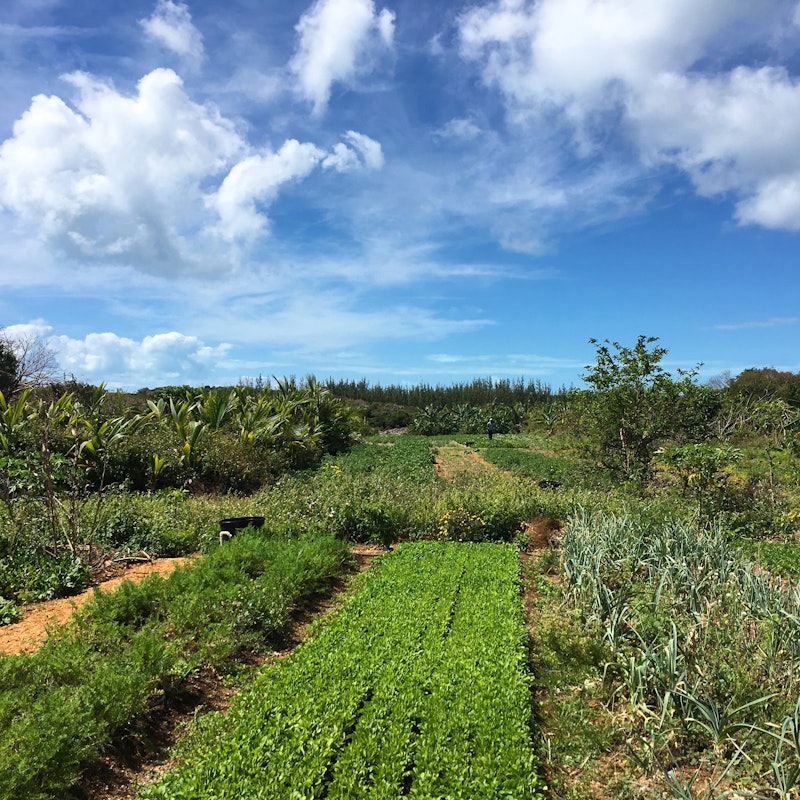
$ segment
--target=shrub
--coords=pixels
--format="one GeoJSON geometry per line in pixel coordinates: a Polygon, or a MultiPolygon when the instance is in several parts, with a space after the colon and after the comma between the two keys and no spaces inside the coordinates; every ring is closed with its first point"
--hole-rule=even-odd
{"type": "Polygon", "coordinates": [[[83,559],[67,551],[54,555],[38,550],[19,550],[14,557],[0,558],[0,595],[25,603],[45,600],[72,595],[81,591],[88,585],[90,574],[89,565],[83,559]]]}

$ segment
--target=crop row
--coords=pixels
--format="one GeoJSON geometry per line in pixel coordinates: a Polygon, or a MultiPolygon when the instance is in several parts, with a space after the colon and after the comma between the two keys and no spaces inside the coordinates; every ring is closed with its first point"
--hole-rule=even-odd
{"type": "Polygon", "coordinates": [[[276,642],[284,630],[293,606],[319,588],[323,581],[339,571],[347,556],[345,544],[331,537],[307,537],[292,541],[245,532],[196,564],[178,569],[166,580],[154,574],[138,586],[126,581],[116,593],[96,593],[94,601],[82,609],[73,625],[52,631],[43,648],[34,654],[0,658],[0,798],[11,800],[62,797],[80,775],[81,765],[98,754],[118,731],[159,696],[177,691],[182,680],[201,664],[223,665],[239,650],[276,642]]]}
{"type": "Polygon", "coordinates": [[[321,625],[317,634],[288,659],[265,669],[248,690],[240,695],[228,717],[207,717],[196,733],[180,767],[143,792],[143,798],[307,798],[472,798],[540,798],[541,784],[531,744],[531,714],[526,639],[519,592],[519,564],[513,547],[426,542],[404,544],[383,558],[337,615],[321,625]]]}
{"type": "Polygon", "coordinates": [[[563,540],[563,567],[570,584],[566,595],[586,616],[587,628],[600,632],[608,651],[602,677],[608,705],[626,703],[630,711],[628,719],[637,721],[625,735],[640,765],[652,774],[660,774],[675,797],[688,797],[691,770],[701,769],[719,787],[768,790],[769,796],[796,797],[800,781],[800,589],[755,569],[727,544],[719,529],[702,530],[675,521],[644,527],[631,519],[598,515],[573,518],[563,540]]]}

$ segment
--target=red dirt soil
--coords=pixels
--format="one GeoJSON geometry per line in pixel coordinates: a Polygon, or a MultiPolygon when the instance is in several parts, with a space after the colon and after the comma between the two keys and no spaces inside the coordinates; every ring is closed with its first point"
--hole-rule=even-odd
{"type": "MultiPolygon", "coordinates": [[[[94,597],[94,587],[84,592],[72,597],[31,604],[25,609],[25,615],[21,621],[0,628],[0,652],[9,655],[34,652],[40,648],[46,638],[49,627],[65,624],[76,610],[94,597]]],[[[113,591],[124,581],[140,582],[149,575],[155,573],[165,575],[170,573],[178,566],[190,560],[190,558],[155,559],[149,562],[124,567],[119,575],[111,579],[98,583],[96,587],[105,592],[113,591]]]]}

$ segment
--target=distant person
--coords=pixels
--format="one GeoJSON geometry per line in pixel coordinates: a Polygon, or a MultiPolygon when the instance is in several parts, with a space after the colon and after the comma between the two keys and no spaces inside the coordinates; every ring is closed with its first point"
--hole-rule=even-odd
{"type": "Polygon", "coordinates": [[[487,423],[486,428],[489,440],[491,441],[493,437],[494,429],[494,425],[493,420],[494,419],[490,418],[487,423]]]}

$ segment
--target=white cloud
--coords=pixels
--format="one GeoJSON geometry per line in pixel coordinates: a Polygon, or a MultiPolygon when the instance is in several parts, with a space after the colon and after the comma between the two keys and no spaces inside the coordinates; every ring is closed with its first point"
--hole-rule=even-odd
{"type": "Polygon", "coordinates": [[[725,75],[711,77],[663,75],[654,83],[650,92],[630,104],[630,110],[642,151],[649,159],[677,164],[689,174],[700,194],[708,196],[734,191],[741,199],[737,206],[737,219],[743,223],[753,223],[772,228],[800,229],[800,84],[780,68],[753,69],[740,67],[725,75]]]}
{"type": "Polygon", "coordinates": [[[730,193],[737,199],[736,220],[773,228],[800,229],[800,85],[781,68],[740,66],[727,72],[700,72],[700,67],[710,48],[733,25],[756,24],[765,10],[775,11],[774,4],[744,0],[710,0],[701,4],[688,0],[654,3],[649,0],[501,0],[490,5],[471,9],[460,20],[461,54],[481,66],[485,82],[502,90],[512,120],[529,127],[558,113],[571,127],[576,152],[583,157],[599,151],[609,137],[608,123],[616,126],[615,135],[628,134],[646,168],[666,164],[685,170],[702,196],[730,193]]]}
{"type": "Polygon", "coordinates": [[[149,37],[154,39],[171,51],[182,57],[192,66],[196,67],[201,63],[204,57],[204,48],[201,34],[193,24],[188,6],[184,3],[171,0],[158,0],[156,7],[151,17],[140,20],[140,24],[149,37]]]}
{"type": "Polygon", "coordinates": [[[188,98],[176,73],[159,68],[140,79],[137,96],[124,97],[111,86],[80,72],[65,77],[78,91],[74,110],[58,97],[38,95],[14,126],[14,135],[0,146],[0,203],[35,228],[44,239],[82,260],[100,260],[132,264],[149,271],[180,271],[196,263],[185,238],[193,232],[204,207],[201,183],[218,174],[245,146],[231,122],[224,119],[214,107],[198,105],[188,98]]]}
{"type": "Polygon", "coordinates": [[[345,138],[356,150],[360,155],[365,166],[370,169],[381,169],[384,165],[384,157],[380,143],[363,134],[351,130],[346,132],[345,138]]]}
{"type": "Polygon", "coordinates": [[[338,143],[322,163],[324,168],[333,168],[340,172],[352,171],[362,167],[375,170],[380,169],[384,166],[384,157],[380,143],[363,134],[351,130],[346,132],[344,137],[353,147],[349,147],[343,143],[338,143]]]}
{"type": "Polygon", "coordinates": [[[428,355],[426,361],[438,366],[443,365],[449,367],[452,373],[465,376],[488,375],[495,377],[502,377],[526,375],[549,376],[566,370],[573,371],[584,368],[584,362],[573,359],[558,358],[537,354],[521,354],[507,353],[462,355],[440,353],[428,355]]]}
{"type": "Polygon", "coordinates": [[[171,70],[158,69],[141,78],[136,96],[124,96],[108,84],[80,72],[65,77],[78,92],[74,109],[59,97],[38,95],[15,125],[13,136],[0,145],[0,205],[13,212],[47,243],[82,261],[129,265],[150,273],[218,272],[220,263],[233,263],[228,249],[231,242],[252,241],[270,229],[266,210],[286,184],[306,178],[320,162],[341,172],[362,168],[379,169],[383,164],[382,145],[364,134],[349,130],[330,154],[313,144],[288,139],[277,151],[255,152],[214,106],[196,104],[187,96],[180,78],[171,70]]]}
{"type": "Polygon", "coordinates": [[[365,311],[354,307],[353,297],[342,293],[317,290],[312,294],[298,293],[283,300],[280,305],[272,310],[265,309],[261,318],[258,340],[274,347],[286,347],[303,354],[326,354],[343,349],[362,346],[365,341],[435,340],[480,329],[491,323],[485,319],[476,318],[446,319],[427,309],[411,306],[386,304],[365,311]]]}
{"type": "Polygon", "coordinates": [[[392,48],[394,29],[394,13],[384,8],[377,16],[373,0],[319,0],[303,15],[296,27],[299,37],[298,46],[289,66],[297,77],[302,95],[313,103],[315,115],[325,110],[329,101],[333,84],[337,82],[351,84],[358,75],[370,70],[378,53],[392,48]]]}
{"type": "Polygon", "coordinates": [[[289,140],[276,152],[252,155],[237,163],[226,176],[218,190],[207,198],[208,205],[216,210],[219,216],[219,223],[210,228],[213,233],[229,241],[251,242],[268,233],[269,225],[266,209],[277,196],[284,185],[304,179],[319,165],[341,172],[348,172],[363,167],[378,169],[383,165],[382,145],[363,134],[348,130],[344,137],[353,147],[338,143],[329,154],[312,144],[289,140]]]}
{"type": "Polygon", "coordinates": [[[467,141],[477,138],[480,134],[481,130],[473,121],[463,118],[455,118],[448,121],[437,133],[440,138],[467,141]]]}
{"type": "Polygon", "coordinates": [[[460,20],[461,50],[466,58],[482,60],[486,82],[498,85],[510,100],[524,107],[535,107],[548,103],[568,104],[574,100],[593,105],[615,100],[619,85],[636,88],[646,86],[653,77],[665,71],[682,71],[689,68],[703,53],[704,44],[725,25],[747,14],[758,15],[758,4],[745,0],[707,0],[700,5],[694,0],[677,0],[655,3],[650,0],[501,0],[495,3],[469,10],[460,20]]]}
{"type": "Polygon", "coordinates": [[[800,324],[800,317],[775,317],[765,320],[740,322],[738,323],[722,323],[714,325],[712,329],[719,330],[744,330],[758,328],[770,328],[790,326],[794,326],[800,324]]]}
{"type": "Polygon", "coordinates": [[[208,376],[223,363],[230,348],[226,343],[211,348],[197,338],[172,331],[145,337],[139,342],[110,332],[88,334],[84,339],[75,339],[65,336],[54,336],[49,341],[50,346],[56,351],[60,366],[68,374],[74,374],[81,379],[91,381],[104,381],[113,386],[119,385],[129,388],[139,388],[150,385],[162,385],[166,382],[204,384],[208,376]]]}
{"type": "Polygon", "coordinates": [[[289,140],[276,152],[250,156],[236,164],[226,176],[219,189],[208,201],[218,212],[221,221],[213,230],[228,240],[252,240],[265,233],[268,223],[267,217],[259,211],[258,204],[268,204],[276,197],[281,186],[286,183],[307,177],[324,156],[323,151],[311,144],[289,140]]]}
{"type": "Polygon", "coordinates": [[[0,328],[2,335],[12,341],[19,340],[25,340],[34,337],[42,339],[46,339],[52,331],[52,327],[44,319],[37,319],[29,322],[10,325],[0,328]]]}

